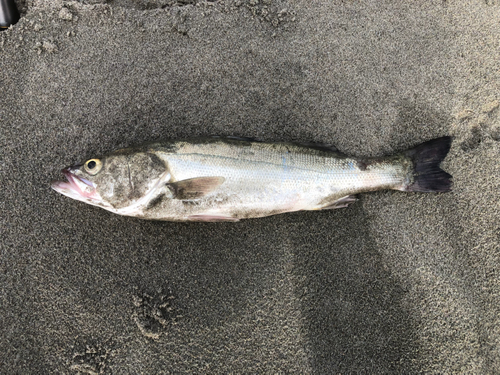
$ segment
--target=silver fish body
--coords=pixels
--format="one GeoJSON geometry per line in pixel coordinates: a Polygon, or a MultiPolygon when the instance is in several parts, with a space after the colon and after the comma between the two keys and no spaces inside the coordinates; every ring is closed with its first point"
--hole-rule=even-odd
{"type": "Polygon", "coordinates": [[[118,214],[156,220],[185,221],[237,221],[244,218],[262,217],[280,213],[304,210],[318,210],[344,207],[355,201],[354,195],[363,192],[385,189],[409,191],[448,191],[451,187],[450,175],[440,169],[439,164],[448,152],[452,140],[448,137],[443,137],[423,144],[398,155],[382,158],[355,159],[342,154],[330,147],[289,143],[266,143],[234,138],[210,138],[154,143],[118,150],[101,158],[88,160],[85,164],[63,170],[69,182],[55,182],[51,185],[56,191],[75,199],[98,206],[118,214]]]}

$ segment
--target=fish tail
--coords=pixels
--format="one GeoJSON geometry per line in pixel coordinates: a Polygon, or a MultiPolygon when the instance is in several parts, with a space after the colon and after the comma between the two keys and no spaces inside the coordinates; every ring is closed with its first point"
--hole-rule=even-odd
{"type": "Polygon", "coordinates": [[[401,190],[416,192],[446,192],[452,190],[452,176],[440,168],[440,164],[446,156],[451,146],[452,138],[448,136],[434,139],[421,144],[405,152],[405,156],[410,158],[413,164],[413,167],[409,177],[409,183],[401,190]]]}

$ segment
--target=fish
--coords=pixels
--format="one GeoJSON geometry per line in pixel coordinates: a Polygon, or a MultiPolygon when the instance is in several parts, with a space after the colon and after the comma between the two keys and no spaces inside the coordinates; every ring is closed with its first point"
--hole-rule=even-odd
{"type": "Polygon", "coordinates": [[[235,222],[243,219],[264,217],[288,212],[345,208],[357,201],[357,194],[388,189],[410,192],[449,192],[452,188],[452,176],[439,167],[451,147],[452,137],[444,136],[421,144],[411,149],[391,156],[360,158],[349,157],[328,144],[281,142],[263,142],[247,138],[227,137],[210,137],[154,142],[120,149],[103,156],[90,159],[81,164],[68,167],[62,170],[67,181],[52,181],[52,189],[70,198],[122,215],[152,220],[174,221],[235,222]]]}

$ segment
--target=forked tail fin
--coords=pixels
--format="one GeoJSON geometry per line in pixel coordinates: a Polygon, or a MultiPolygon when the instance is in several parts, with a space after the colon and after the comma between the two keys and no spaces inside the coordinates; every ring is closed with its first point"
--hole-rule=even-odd
{"type": "Polygon", "coordinates": [[[448,136],[427,141],[405,152],[405,155],[413,160],[413,171],[410,177],[410,183],[402,190],[417,192],[446,192],[451,190],[452,186],[451,175],[442,170],[439,166],[442,161],[446,156],[451,146],[452,138],[448,136]]]}

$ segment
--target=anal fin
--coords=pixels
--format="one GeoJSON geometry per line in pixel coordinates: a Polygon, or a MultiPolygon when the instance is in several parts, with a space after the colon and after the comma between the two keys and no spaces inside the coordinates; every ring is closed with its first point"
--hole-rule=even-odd
{"type": "Polygon", "coordinates": [[[349,195],[341,198],[335,201],[334,202],[320,208],[322,210],[334,209],[343,208],[347,207],[358,200],[356,196],[354,195],[349,195]]]}
{"type": "Polygon", "coordinates": [[[239,219],[234,217],[219,215],[212,215],[200,214],[198,215],[194,215],[188,216],[188,220],[190,221],[205,222],[235,222],[239,221],[239,219]]]}

